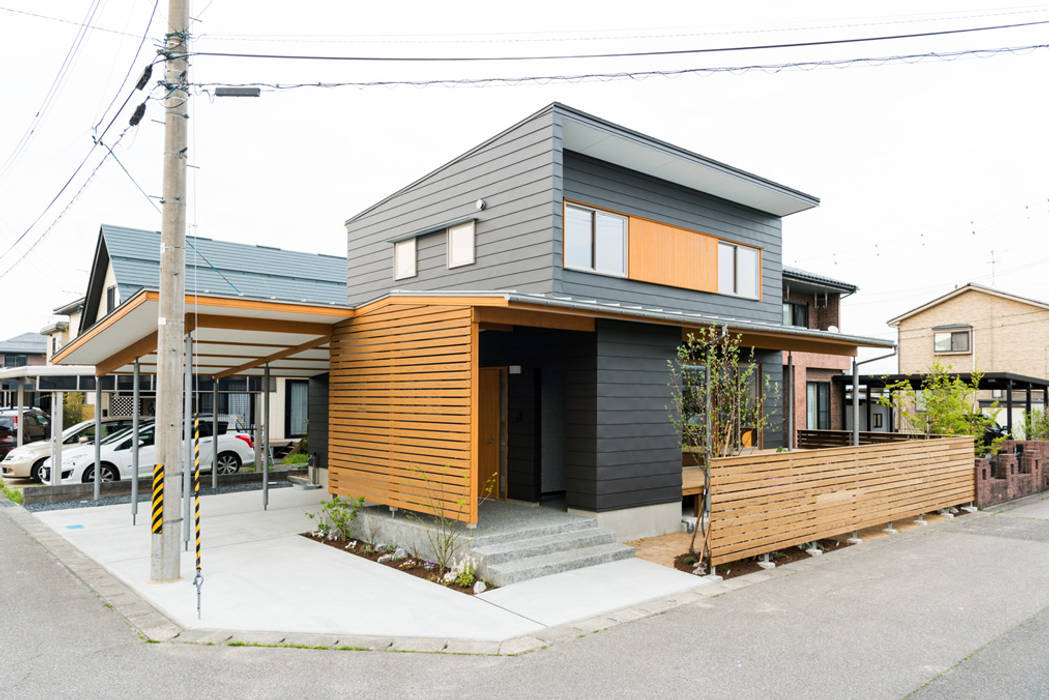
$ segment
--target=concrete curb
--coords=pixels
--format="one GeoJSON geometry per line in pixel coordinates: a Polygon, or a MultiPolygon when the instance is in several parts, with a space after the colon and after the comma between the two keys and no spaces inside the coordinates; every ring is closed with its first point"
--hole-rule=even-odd
{"type": "MultiPolygon", "coordinates": [[[[21,507],[0,509],[71,572],[123,617],[129,626],[149,641],[208,645],[459,654],[495,656],[516,656],[591,635],[619,625],[649,619],[686,605],[709,606],[711,599],[733,591],[825,566],[842,556],[855,556],[861,548],[882,547],[900,539],[919,537],[940,527],[914,529],[833,552],[831,556],[811,557],[770,569],[715,582],[697,581],[697,587],[684,592],[646,601],[594,617],[551,627],[523,636],[500,641],[447,638],[376,636],[310,633],[181,628],[119,580],[21,507]]],[[[990,517],[990,513],[976,513],[966,518],[990,517]]]]}

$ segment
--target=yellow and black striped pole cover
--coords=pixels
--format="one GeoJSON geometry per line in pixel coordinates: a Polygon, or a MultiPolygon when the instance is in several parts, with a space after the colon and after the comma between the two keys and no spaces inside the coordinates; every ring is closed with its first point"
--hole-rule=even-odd
{"type": "Polygon", "coordinates": [[[201,541],[200,518],[200,500],[199,489],[200,467],[199,426],[199,419],[195,414],[194,419],[194,463],[193,480],[194,502],[194,513],[196,570],[198,574],[201,570],[201,541]]]}
{"type": "Polygon", "coordinates": [[[164,494],[164,476],[165,470],[163,464],[155,464],[153,474],[152,499],[152,534],[161,534],[163,530],[164,494]]]}

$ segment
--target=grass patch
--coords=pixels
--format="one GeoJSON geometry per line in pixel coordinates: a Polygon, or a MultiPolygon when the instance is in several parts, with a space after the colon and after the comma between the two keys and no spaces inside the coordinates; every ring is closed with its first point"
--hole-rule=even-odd
{"type": "Polygon", "coordinates": [[[283,464],[292,464],[307,463],[309,459],[308,455],[301,453],[292,453],[285,457],[282,461],[283,464]]]}
{"type": "Polygon", "coordinates": [[[21,491],[7,487],[6,483],[0,480],[0,489],[9,500],[19,505],[23,505],[23,499],[21,491]]]}

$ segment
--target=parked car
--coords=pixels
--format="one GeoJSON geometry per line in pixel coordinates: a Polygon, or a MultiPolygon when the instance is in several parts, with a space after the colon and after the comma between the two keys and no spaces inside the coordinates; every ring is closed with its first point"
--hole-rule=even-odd
{"type": "MultiPolygon", "coordinates": [[[[129,429],[103,438],[99,446],[100,454],[100,479],[107,482],[128,479],[132,477],[132,442],[135,437],[129,429]]],[[[237,472],[243,464],[254,459],[253,446],[249,436],[239,432],[229,430],[228,422],[220,420],[218,442],[218,470],[221,475],[237,472]]],[[[62,483],[89,483],[94,480],[94,445],[87,445],[64,451],[62,458],[62,483]]],[[[140,427],[137,437],[139,444],[139,476],[151,476],[156,459],[155,440],[155,425],[152,420],[140,427]]],[[[202,420],[200,426],[200,464],[202,472],[211,472],[213,461],[211,423],[202,420]]],[[[41,469],[41,479],[46,482],[50,480],[51,460],[48,456],[41,469]]]]}
{"type": "Polygon", "coordinates": [[[47,439],[50,435],[50,420],[44,412],[35,408],[26,408],[21,411],[21,418],[17,409],[8,409],[0,410],[0,427],[7,427],[13,432],[17,432],[17,426],[20,418],[23,422],[23,443],[47,439]]]}
{"type": "MultiPolygon", "coordinates": [[[[40,482],[40,470],[45,460],[50,457],[51,444],[49,439],[26,444],[9,450],[0,465],[0,472],[4,477],[21,478],[30,478],[40,482]]],[[[95,427],[93,419],[75,424],[62,432],[62,445],[81,445],[86,443],[93,444],[95,427]]],[[[103,439],[111,434],[129,429],[132,425],[132,419],[128,417],[109,417],[101,419],[101,431],[103,439]]],[[[2,446],[4,437],[0,436],[0,452],[4,451],[2,446]]],[[[143,419],[143,423],[153,418],[148,417],[143,419]]],[[[13,442],[14,431],[11,434],[13,442]]]]}

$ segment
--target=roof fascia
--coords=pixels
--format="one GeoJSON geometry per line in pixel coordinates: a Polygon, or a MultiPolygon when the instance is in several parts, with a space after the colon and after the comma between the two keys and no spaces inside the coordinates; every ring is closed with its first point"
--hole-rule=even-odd
{"type": "Polygon", "coordinates": [[[84,299],[83,311],[78,324],[78,335],[84,333],[97,318],[101,294],[101,289],[110,260],[104,234],[104,226],[100,226],[98,240],[88,281],[87,289],[84,299]],[[92,319],[91,324],[88,323],[88,318],[92,319]]]}

